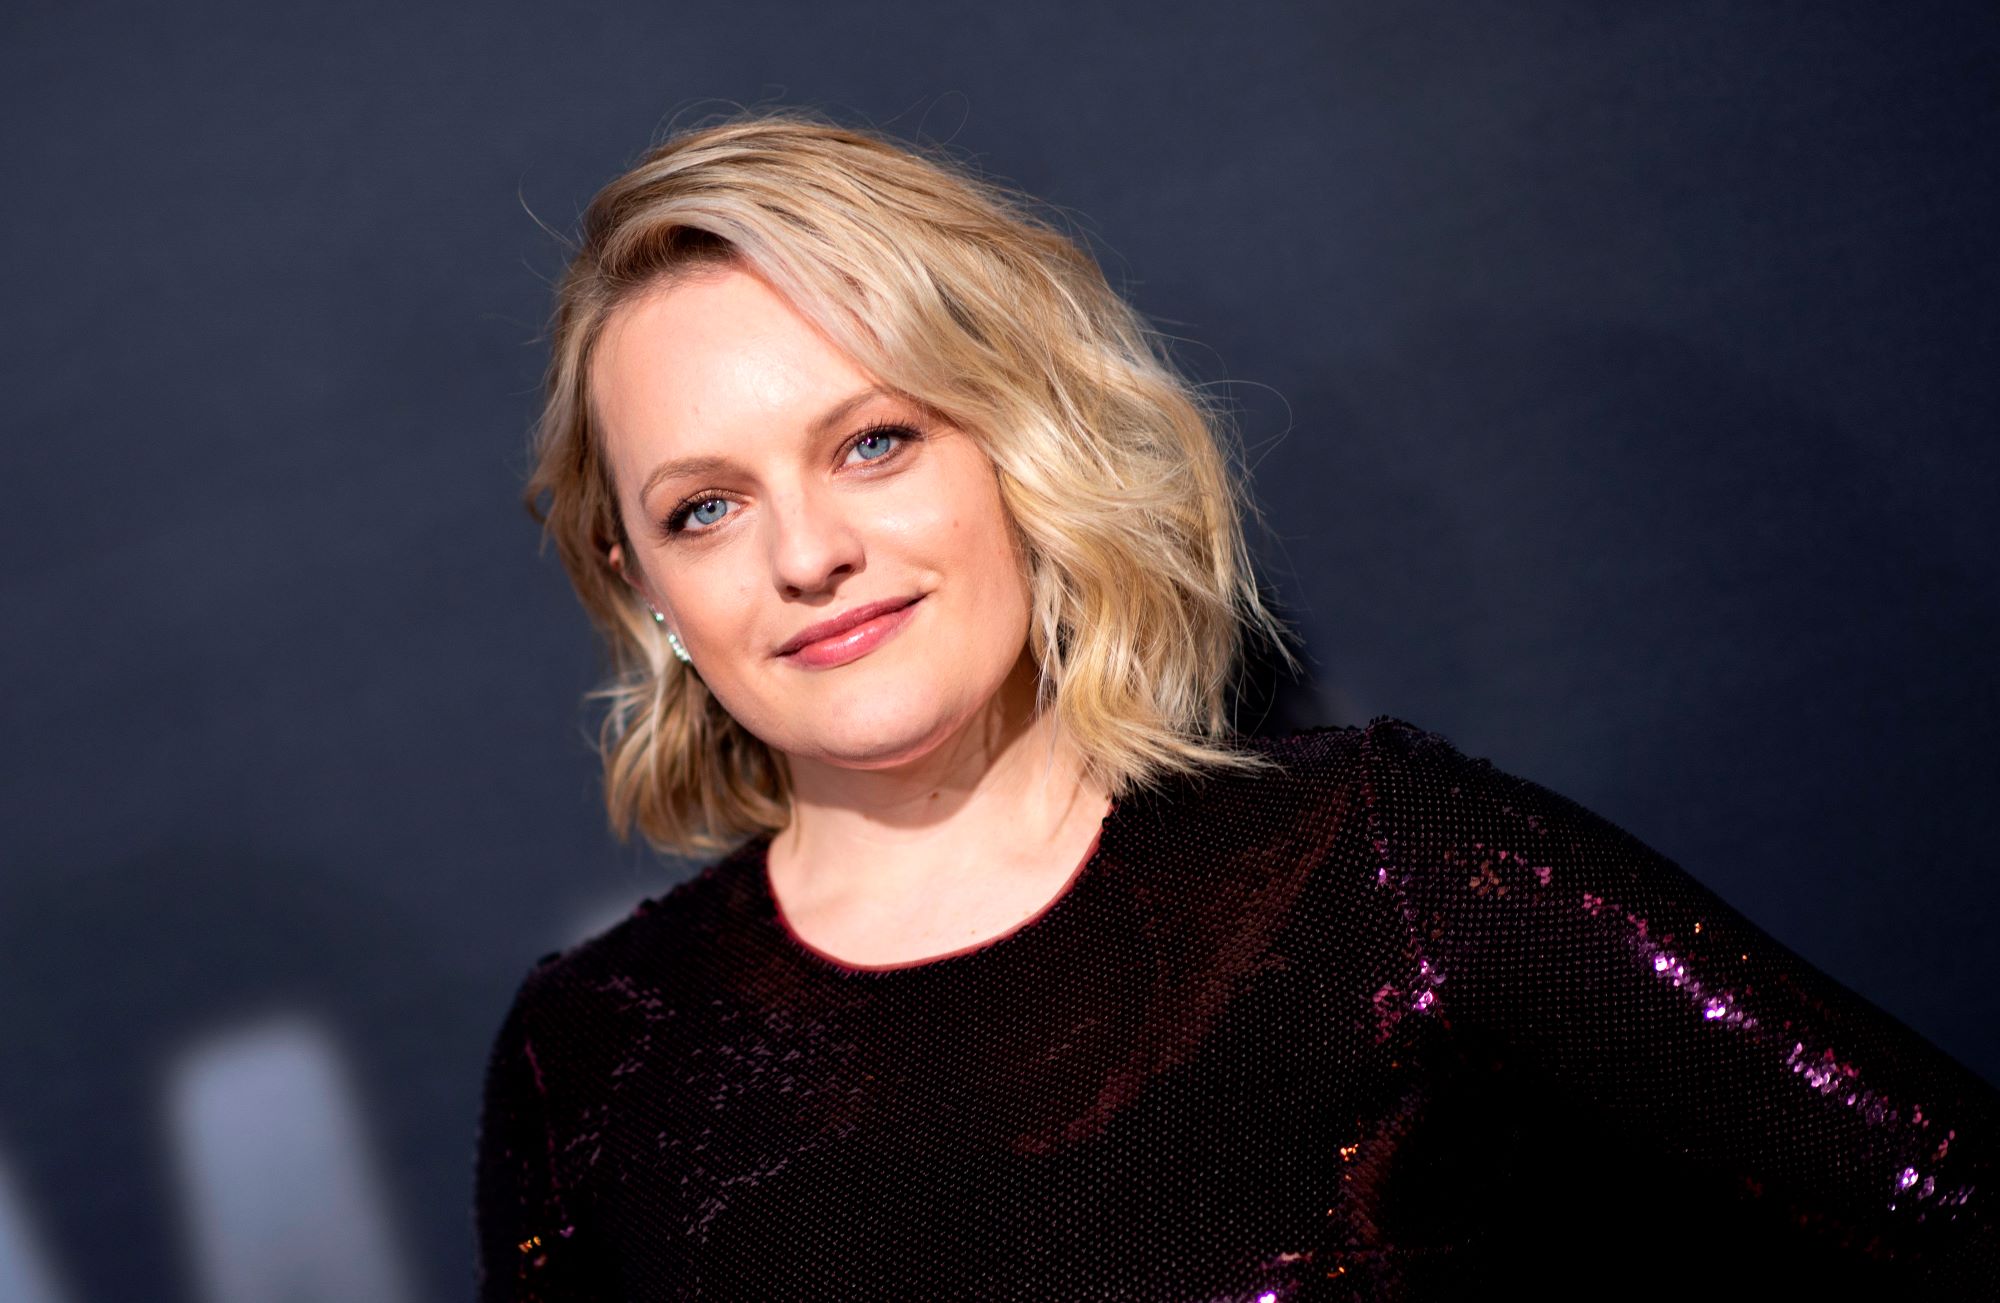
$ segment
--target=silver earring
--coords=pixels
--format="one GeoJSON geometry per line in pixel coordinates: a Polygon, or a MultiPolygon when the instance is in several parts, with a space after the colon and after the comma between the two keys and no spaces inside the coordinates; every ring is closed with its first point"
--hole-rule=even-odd
{"type": "MultiPolygon", "coordinates": [[[[691,664],[691,658],[675,632],[669,630],[667,636],[671,648],[677,658],[684,664],[691,664]]],[[[656,624],[665,624],[665,615],[659,609],[648,607],[656,624]]]]}

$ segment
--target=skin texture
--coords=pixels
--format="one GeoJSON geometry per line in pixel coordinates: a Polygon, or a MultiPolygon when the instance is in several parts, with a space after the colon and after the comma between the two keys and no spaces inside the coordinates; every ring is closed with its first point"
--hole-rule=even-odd
{"type": "Polygon", "coordinates": [[[608,322],[589,378],[630,548],[613,547],[606,560],[664,616],[712,693],[739,723],[786,758],[793,782],[793,820],[770,847],[770,885],[800,938],[837,957],[864,964],[906,962],[994,937],[1032,915],[1059,892],[1095,834],[1109,803],[1035,702],[1036,670],[1027,650],[1029,601],[1024,562],[992,465],[973,438],[936,413],[880,386],[754,273],[730,266],[666,282],[622,307],[608,322]],[[874,602],[917,598],[892,634],[847,663],[819,668],[776,653],[805,628],[874,602]],[[665,522],[692,506],[678,533],[665,522]]]}

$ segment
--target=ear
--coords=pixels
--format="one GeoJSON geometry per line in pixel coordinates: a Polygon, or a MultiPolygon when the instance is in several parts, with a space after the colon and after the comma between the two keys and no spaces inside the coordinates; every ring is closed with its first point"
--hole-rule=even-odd
{"type": "Polygon", "coordinates": [[[607,549],[606,557],[609,567],[636,590],[641,586],[626,564],[622,544],[614,543],[607,549]]]}

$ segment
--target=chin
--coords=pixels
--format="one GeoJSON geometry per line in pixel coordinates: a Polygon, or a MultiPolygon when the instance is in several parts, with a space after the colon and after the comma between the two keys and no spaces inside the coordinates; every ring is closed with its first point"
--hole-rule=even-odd
{"type": "Polygon", "coordinates": [[[819,702],[792,717],[813,719],[816,725],[806,734],[794,733],[780,749],[842,767],[862,769],[889,768],[918,759],[949,739],[973,712],[952,710],[934,700],[892,690],[835,706],[819,702]]]}

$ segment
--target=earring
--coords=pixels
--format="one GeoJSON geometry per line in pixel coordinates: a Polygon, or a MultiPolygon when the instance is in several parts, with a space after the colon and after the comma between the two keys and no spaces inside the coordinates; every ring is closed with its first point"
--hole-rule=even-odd
{"type": "MultiPolygon", "coordinates": [[[[676,657],[684,664],[691,664],[691,658],[675,632],[669,630],[667,636],[669,644],[676,657]]],[[[664,624],[666,618],[662,612],[649,606],[649,609],[656,624],[664,624]]]]}

